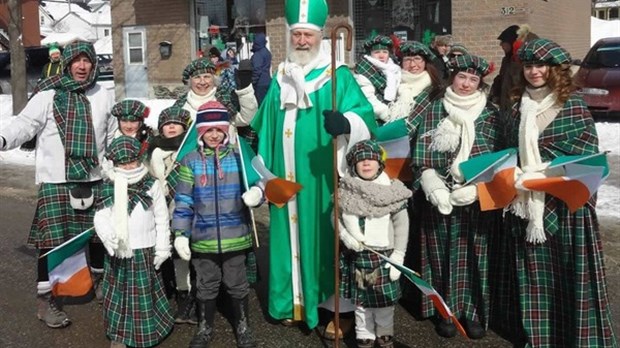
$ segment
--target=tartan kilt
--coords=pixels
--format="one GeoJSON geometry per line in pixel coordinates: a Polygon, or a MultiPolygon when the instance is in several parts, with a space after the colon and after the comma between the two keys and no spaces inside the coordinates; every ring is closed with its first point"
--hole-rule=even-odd
{"type": "MultiPolygon", "coordinates": [[[[345,298],[350,299],[358,306],[362,306],[365,308],[381,308],[395,305],[400,298],[401,292],[399,281],[391,281],[389,277],[390,268],[384,268],[386,262],[382,260],[379,256],[369,251],[352,252],[345,247],[341,247],[345,251],[340,254],[340,267],[341,271],[340,290],[340,295],[345,298]],[[374,284],[368,284],[364,281],[364,288],[360,288],[356,279],[356,271],[366,274],[376,272],[376,279],[374,284]]],[[[385,256],[389,256],[393,250],[384,250],[379,252],[385,256]]]]}
{"type": "Polygon", "coordinates": [[[134,347],[149,347],[160,343],[172,330],[174,323],[172,311],[165,293],[160,275],[156,272],[153,264],[154,248],[133,249],[134,257],[122,259],[106,255],[104,265],[103,300],[104,324],[107,336],[110,340],[134,347]]]}
{"type": "MultiPolygon", "coordinates": [[[[76,186],[76,183],[61,183],[57,184],[47,183],[43,183],[39,186],[36,210],[28,237],[27,244],[35,247],[39,249],[56,247],[78,234],[94,226],[94,217],[96,203],[100,196],[102,183],[101,181],[91,186],[94,197],[94,202],[92,206],[85,210],[76,210],[71,207],[69,191],[76,186]]],[[[93,233],[92,242],[100,242],[99,238],[93,233]]]]}

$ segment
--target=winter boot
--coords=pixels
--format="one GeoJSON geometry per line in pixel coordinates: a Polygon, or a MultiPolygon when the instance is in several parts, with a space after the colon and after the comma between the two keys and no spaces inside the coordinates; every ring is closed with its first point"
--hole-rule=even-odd
{"type": "Polygon", "coordinates": [[[66,313],[59,308],[55,300],[49,292],[45,294],[38,294],[37,297],[38,306],[37,315],[38,319],[45,322],[46,325],[51,328],[62,328],[66,327],[71,324],[71,322],[66,313]]]}
{"type": "Polygon", "coordinates": [[[175,323],[180,324],[188,323],[194,325],[198,323],[196,311],[196,302],[195,293],[188,291],[178,291],[177,296],[177,312],[175,316],[175,323]]]}
{"type": "Polygon", "coordinates": [[[483,338],[486,334],[486,332],[482,325],[478,322],[462,318],[460,321],[470,339],[479,339],[483,338]]]}
{"type": "Polygon", "coordinates": [[[92,273],[93,287],[95,291],[95,296],[98,303],[101,304],[103,303],[103,270],[94,270],[91,268],[92,273]]]}
{"type": "Polygon", "coordinates": [[[438,318],[438,321],[435,327],[435,330],[439,336],[446,338],[451,338],[455,336],[457,332],[456,326],[449,320],[441,318],[438,318]]]}
{"type": "Polygon", "coordinates": [[[232,299],[233,311],[233,322],[237,344],[237,348],[252,348],[256,347],[256,343],[249,325],[248,308],[248,298],[247,296],[242,299],[232,299]]]}
{"type": "Polygon", "coordinates": [[[394,343],[393,336],[382,336],[377,338],[377,343],[380,348],[392,348],[394,347],[394,343]]]}
{"type": "Polygon", "coordinates": [[[197,301],[198,307],[198,328],[195,335],[190,342],[189,348],[208,348],[211,337],[212,339],[214,329],[213,324],[216,308],[216,300],[207,300],[205,301],[197,301]]]}

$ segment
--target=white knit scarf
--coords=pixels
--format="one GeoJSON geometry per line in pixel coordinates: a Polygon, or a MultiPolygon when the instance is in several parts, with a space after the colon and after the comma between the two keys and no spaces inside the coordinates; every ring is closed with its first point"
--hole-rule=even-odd
{"type": "Polygon", "coordinates": [[[175,167],[175,162],[178,151],[171,150],[167,151],[160,148],[155,148],[152,153],[150,163],[150,169],[153,176],[157,179],[161,186],[165,195],[167,195],[169,191],[168,185],[166,179],[175,167]]]}
{"type": "Polygon", "coordinates": [[[384,90],[384,94],[383,98],[387,101],[394,101],[396,98],[398,87],[400,82],[401,74],[401,70],[400,66],[396,65],[391,58],[388,58],[388,62],[384,63],[368,55],[363,56],[374,66],[382,71],[386,78],[386,86],[384,90]]]}
{"type": "Polygon", "coordinates": [[[320,48],[317,56],[311,61],[303,67],[293,62],[288,59],[281,64],[283,73],[281,80],[281,90],[280,94],[281,104],[281,109],[293,108],[306,109],[314,106],[305,90],[305,76],[317,67],[322,67],[330,64],[330,56],[323,54],[320,48]]]}
{"type": "Polygon", "coordinates": [[[432,81],[427,71],[424,71],[418,74],[413,74],[407,71],[402,71],[401,81],[398,87],[397,100],[389,105],[389,122],[404,118],[409,116],[413,110],[416,104],[415,98],[425,89],[431,85],[432,81]]]}
{"type": "Polygon", "coordinates": [[[128,196],[127,191],[128,185],[139,182],[144,176],[148,174],[148,169],[142,163],[138,168],[127,170],[116,167],[110,173],[109,179],[114,182],[114,195],[113,214],[115,223],[114,229],[118,242],[118,247],[114,255],[119,258],[130,258],[134,255],[129,244],[128,225],[128,196]]]}
{"type": "MultiPolygon", "coordinates": [[[[389,214],[377,217],[366,217],[364,225],[364,233],[362,233],[359,224],[359,216],[354,214],[342,212],[342,216],[344,227],[353,235],[365,235],[364,243],[369,246],[374,247],[384,248],[389,246],[389,237],[387,231],[388,232],[391,215],[389,214]]],[[[391,182],[388,176],[384,171],[376,178],[370,182],[385,186],[390,186],[391,182]]],[[[359,181],[364,179],[356,177],[359,181]]]]}
{"type": "Polygon", "coordinates": [[[193,110],[193,119],[195,119],[196,113],[200,106],[209,101],[215,100],[215,95],[217,88],[213,87],[206,95],[202,96],[196,94],[190,89],[187,95],[187,102],[193,110]]]}
{"type": "MultiPolygon", "coordinates": [[[[540,103],[532,100],[527,92],[523,94],[519,111],[521,116],[519,127],[519,154],[521,166],[524,173],[539,171],[541,170],[542,162],[538,145],[538,140],[540,133],[536,120],[538,116],[555,105],[557,101],[556,95],[550,92],[540,103]]],[[[544,229],[544,219],[545,193],[540,191],[519,191],[517,199],[510,205],[509,209],[516,215],[529,221],[526,231],[526,240],[531,243],[542,243],[546,241],[544,229]]]]}
{"type": "Polygon", "coordinates": [[[474,122],[481,114],[486,106],[487,100],[486,95],[482,92],[478,90],[472,94],[467,96],[460,96],[455,93],[450,85],[446,89],[443,104],[448,116],[441,121],[433,134],[430,149],[434,151],[445,152],[455,152],[459,144],[461,145],[450,169],[453,177],[456,181],[462,183],[464,179],[463,175],[458,165],[468,159],[475,139],[475,127],[474,122]]]}

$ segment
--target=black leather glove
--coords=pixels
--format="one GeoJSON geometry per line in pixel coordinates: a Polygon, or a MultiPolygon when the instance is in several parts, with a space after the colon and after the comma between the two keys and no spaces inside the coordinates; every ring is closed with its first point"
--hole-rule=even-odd
{"type": "Polygon", "coordinates": [[[248,58],[239,62],[239,67],[236,71],[235,74],[237,89],[243,89],[249,86],[252,82],[252,67],[251,62],[248,58]]]}
{"type": "Polygon", "coordinates": [[[20,148],[23,151],[31,152],[35,150],[37,141],[37,136],[34,136],[32,139],[22,144],[20,148]]]}
{"type": "Polygon", "coordinates": [[[351,130],[349,121],[346,118],[341,112],[328,110],[324,110],[322,115],[326,118],[324,124],[326,132],[335,137],[344,134],[349,134],[351,130]]]}
{"type": "Polygon", "coordinates": [[[149,136],[152,132],[150,128],[150,127],[143,123],[139,129],[136,135],[136,139],[140,141],[141,143],[145,141],[149,136]]]}

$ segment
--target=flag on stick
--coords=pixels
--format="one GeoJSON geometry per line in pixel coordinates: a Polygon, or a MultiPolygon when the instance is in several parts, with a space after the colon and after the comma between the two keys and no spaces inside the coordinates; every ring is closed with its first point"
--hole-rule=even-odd
{"type": "Polygon", "coordinates": [[[70,239],[42,256],[47,258],[49,281],[52,287],[52,292],[54,296],[59,296],[78,297],[86,295],[93,286],[91,275],[86,259],[86,250],[94,229],[94,227],[92,227],[70,239]]]}
{"type": "Polygon", "coordinates": [[[524,180],[523,186],[531,190],[540,191],[547,193],[565,202],[572,214],[587,202],[598,189],[609,174],[609,168],[605,152],[591,155],[561,156],[550,162],[549,169],[564,167],[564,175],[539,179],[524,180]]]}
{"type": "Polygon", "coordinates": [[[301,190],[302,186],[295,182],[276,177],[272,172],[267,169],[261,156],[257,155],[252,158],[251,163],[253,168],[258,174],[262,180],[266,181],[265,188],[265,196],[268,201],[280,208],[284,206],[295,194],[301,190]]]}
{"type": "Polygon", "coordinates": [[[384,149],[387,155],[385,163],[385,173],[391,178],[395,179],[397,178],[402,181],[412,181],[413,177],[411,168],[411,149],[408,132],[406,124],[406,119],[404,118],[389,123],[377,128],[375,133],[378,144],[384,149]]]}
{"type": "Polygon", "coordinates": [[[502,208],[506,206],[514,199],[516,195],[514,172],[517,164],[517,148],[510,148],[497,152],[480,155],[462,163],[459,166],[464,176],[466,184],[476,184],[478,192],[480,206],[482,211],[494,210],[502,208]]]}
{"type": "Polygon", "coordinates": [[[388,257],[366,246],[363,247],[376,254],[389,263],[391,267],[395,267],[425,295],[430,298],[437,310],[444,319],[451,319],[452,322],[463,337],[468,338],[466,332],[456,317],[452,312],[441,296],[430,284],[420,277],[420,275],[416,272],[403,265],[396,263],[388,257]]]}

